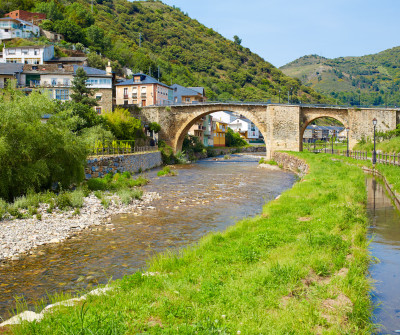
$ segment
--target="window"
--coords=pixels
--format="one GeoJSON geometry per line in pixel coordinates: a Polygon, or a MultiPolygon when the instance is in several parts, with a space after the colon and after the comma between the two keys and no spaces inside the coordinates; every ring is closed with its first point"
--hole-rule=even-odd
{"type": "Polygon", "coordinates": [[[69,90],[65,89],[57,89],[56,92],[56,99],[59,100],[69,100],[69,90]]]}
{"type": "Polygon", "coordinates": [[[34,55],[39,55],[39,49],[34,49],[34,55]]]}
{"type": "Polygon", "coordinates": [[[57,84],[57,79],[56,78],[52,78],[51,81],[51,86],[56,86],[57,84]]]}
{"type": "Polygon", "coordinates": [[[38,70],[38,66],[32,66],[32,70],[38,70]]]}
{"type": "Polygon", "coordinates": [[[23,54],[27,55],[28,53],[28,49],[22,49],[22,54],[23,54]]]}
{"type": "Polygon", "coordinates": [[[59,63],[61,64],[57,64],[58,69],[62,69],[63,68],[63,64],[59,63]]]}
{"type": "Polygon", "coordinates": [[[102,95],[101,94],[97,94],[95,98],[96,98],[97,101],[101,101],[102,99],[102,95]]]}
{"type": "Polygon", "coordinates": [[[70,84],[70,80],[68,78],[64,78],[63,81],[63,85],[65,86],[69,86],[70,84]]]}
{"type": "Polygon", "coordinates": [[[15,49],[9,49],[8,52],[9,55],[15,55],[16,52],[15,49]]]}
{"type": "Polygon", "coordinates": [[[97,114],[101,114],[102,108],[100,107],[96,107],[95,109],[97,114]]]}
{"type": "Polygon", "coordinates": [[[185,98],[186,103],[187,102],[190,102],[190,98],[185,98]]]}
{"type": "Polygon", "coordinates": [[[128,105],[128,100],[124,100],[124,105],[128,105]]]}

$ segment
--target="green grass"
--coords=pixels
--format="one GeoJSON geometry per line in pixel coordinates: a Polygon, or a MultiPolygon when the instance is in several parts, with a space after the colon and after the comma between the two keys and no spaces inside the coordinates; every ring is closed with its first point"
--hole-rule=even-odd
{"type": "Polygon", "coordinates": [[[208,234],[197,244],[178,252],[167,252],[157,256],[149,262],[148,271],[153,272],[155,276],[145,276],[138,272],[110,284],[116,289],[107,295],[89,298],[85,304],[74,307],[62,307],[49,314],[39,323],[25,323],[12,329],[15,334],[236,334],[291,334],[369,334],[373,329],[370,319],[371,313],[371,302],[369,296],[370,284],[366,277],[369,263],[366,235],[368,225],[365,210],[366,197],[365,176],[359,167],[338,160],[332,162],[332,156],[306,153],[294,153],[299,157],[307,160],[310,167],[309,174],[278,199],[265,205],[262,215],[241,221],[224,232],[208,234]],[[325,305],[344,297],[347,303],[330,308],[325,305]]]}
{"type": "Polygon", "coordinates": [[[157,176],[161,177],[164,176],[175,176],[177,175],[176,171],[172,170],[171,170],[170,166],[164,166],[162,170],[158,171],[157,176]]]}
{"type": "Polygon", "coordinates": [[[265,158],[261,158],[259,161],[259,164],[265,164],[274,165],[278,165],[276,161],[272,160],[266,160],[265,158]]]}
{"type": "MultiPolygon", "coordinates": [[[[394,138],[380,142],[376,143],[376,150],[380,150],[385,153],[400,153],[400,137],[394,137],[394,138]]],[[[354,150],[367,151],[372,152],[373,150],[373,142],[371,141],[364,141],[366,142],[358,143],[354,148],[354,150]]]]}

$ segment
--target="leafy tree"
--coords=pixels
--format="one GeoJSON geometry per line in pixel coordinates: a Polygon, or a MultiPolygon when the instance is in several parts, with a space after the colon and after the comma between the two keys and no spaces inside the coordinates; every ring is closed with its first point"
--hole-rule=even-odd
{"type": "Polygon", "coordinates": [[[77,123],[75,128],[71,129],[74,131],[80,131],[86,128],[90,128],[94,126],[100,125],[104,123],[102,118],[98,115],[92,106],[79,102],[70,101],[63,104],[63,108],[71,111],[73,115],[79,117],[79,123],[77,123]]]}
{"type": "Polygon", "coordinates": [[[246,146],[247,144],[247,142],[242,138],[241,138],[240,134],[235,132],[230,128],[228,126],[228,129],[226,135],[226,146],[229,147],[239,147],[246,146]]]}
{"type": "Polygon", "coordinates": [[[78,25],[68,20],[63,20],[55,22],[54,26],[54,30],[59,33],[63,35],[64,35],[65,40],[68,42],[76,43],[84,41],[85,37],[85,35],[83,29],[78,25]]]}
{"type": "Polygon", "coordinates": [[[95,20],[91,12],[85,7],[81,4],[77,2],[75,2],[66,7],[66,13],[71,21],[83,28],[91,26],[95,21],[95,20]]]}
{"type": "Polygon", "coordinates": [[[43,13],[46,14],[47,19],[52,21],[63,20],[64,16],[63,16],[62,12],[57,4],[54,0],[53,0],[49,2],[42,2],[38,3],[34,9],[35,12],[43,13]]]}
{"type": "Polygon", "coordinates": [[[64,187],[68,187],[73,183],[80,182],[84,176],[84,166],[86,162],[86,150],[84,142],[75,134],[71,132],[70,128],[77,120],[66,110],[54,116],[46,123],[41,122],[42,114],[56,114],[58,107],[56,101],[51,101],[43,95],[35,92],[28,96],[12,92],[6,92],[0,98],[0,117],[2,121],[0,125],[0,197],[10,201],[16,197],[24,194],[30,190],[38,191],[49,187],[55,182],[59,183],[64,187]]]}
{"type": "Polygon", "coordinates": [[[86,73],[82,67],[79,67],[76,71],[75,77],[72,82],[72,86],[71,88],[73,92],[70,96],[73,102],[78,103],[89,106],[98,106],[96,101],[93,97],[94,90],[88,87],[87,84],[88,77],[86,73]]]}
{"type": "Polygon", "coordinates": [[[45,30],[52,31],[53,31],[54,27],[54,25],[52,21],[50,20],[44,20],[40,25],[41,28],[45,30]]]}
{"type": "Polygon", "coordinates": [[[118,140],[134,140],[140,138],[144,138],[143,127],[142,129],[141,121],[132,117],[128,110],[121,108],[117,108],[113,111],[104,114],[105,119],[107,128],[111,131],[118,140]]]}
{"type": "Polygon", "coordinates": [[[151,122],[149,126],[149,130],[155,133],[157,133],[161,130],[161,126],[156,122],[151,122]]]}
{"type": "Polygon", "coordinates": [[[91,48],[97,51],[103,51],[109,49],[111,46],[111,41],[109,37],[105,34],[104,30],[98,27],[93,25],[86,29],[86,38],[91,48]]]}
{"type": "Polygon", "coordinates": [[[236,34],[234,37],[234,43],[238,45],[241,45],[242,41],[242,39],[240,39],[236,34]]]}
{"type": "Polygon", "coordinates": [[[34,5],[35,0],[0,0],[0,15],[2,16],[6,13],[16,10],[20,9],[23,10],[30,10],[34,5]]]}
{"type": "Polygon", "coordinates": [[[106,65],[106,61],[99,55],[95,52],[91,52],[87,55],[88,61],[88,66],[99,69],[105,69],[106,65]]]}

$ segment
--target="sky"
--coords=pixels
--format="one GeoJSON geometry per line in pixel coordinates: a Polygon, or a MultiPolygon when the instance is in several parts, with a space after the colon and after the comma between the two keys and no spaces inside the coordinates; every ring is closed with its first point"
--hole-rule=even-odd
{"type": "Polygon", "coordinates": [[[316,54],[329,58],[349,56],[360,56],[379,52],[400,45],[400,21],[398,17],[400,12],[400,0],[394,0],[232,0],[228,1],[224,0],[162,0],[165,4],[178,7],[192,18],[213,29],[225,37],[233,40],[233,35],[238,35],[242,40],[242,45],[249,48],[275,66],[280,67],[304,55],[316,54]]]}

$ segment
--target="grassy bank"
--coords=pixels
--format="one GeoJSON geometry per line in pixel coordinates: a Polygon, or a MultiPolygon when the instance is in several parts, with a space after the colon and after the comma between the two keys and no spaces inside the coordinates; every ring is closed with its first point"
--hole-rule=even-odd
{"type": "Polygon", "coordinates": [[[44,320],[39,323],[25,323],[12,329],[16,334],[230,334],[365,334],[371,331],[370,317],[371,305],[368,293],[370,287],[366,276],[369,260],[367,253],[365,203],[366,199],[365,176],[358,167],[332,160],[330,156],[305,153],[295,153],[300,157],[306,159],[310,167],[310,173],[300,182],[278,199],[266,205],[261,216],[244,220],[222,233],[211,234],[202,239],[198,244],[174,254],[159,255],[149,263],[146,276],[139,272],[110,284],[116,289],[104,296],[90,296],[85,303],[74,307],[64,307],[47,314],[44,320]]]}

